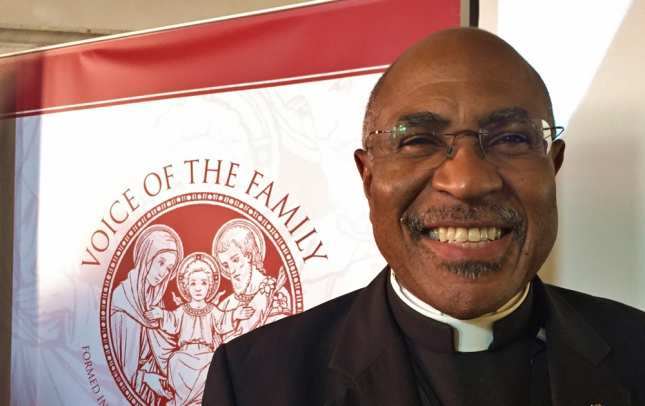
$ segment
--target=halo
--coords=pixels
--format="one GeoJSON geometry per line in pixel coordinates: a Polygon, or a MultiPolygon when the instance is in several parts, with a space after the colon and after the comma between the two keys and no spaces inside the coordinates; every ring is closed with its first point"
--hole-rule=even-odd
{"type": "Polygon", "coordinates": [[[218,264],[221,273],[225,278],[230,279],[230,275],[224,268],[219,262],[216,249],[219,242],[222,237],[229,230],[233,228],[244,228],[251,232],[259,251],[262,261],[264,261],[266,252],[265,242],[263,236],[263,234],[259,227],[247,219],[237,218],[228,221],[222,225],[216,233],[213,239],[211,251],[213,256],[218,264]]]}
{"type": "Polygon", "coordinates": [[[221,279],[219,263],[209,254],[204,252],[193,252],[185,257],[180,264],[178,270],[176,278],[177,288],[184,301],[189,302],[191,298],[189,293],[184,285],[184,277],[189,268],[189,266],[198,261],[207,263],[212,270],[212,280],[213,282],[209,288],[205,298],[206,302],[211,302],[219,288],[221,279]]]}

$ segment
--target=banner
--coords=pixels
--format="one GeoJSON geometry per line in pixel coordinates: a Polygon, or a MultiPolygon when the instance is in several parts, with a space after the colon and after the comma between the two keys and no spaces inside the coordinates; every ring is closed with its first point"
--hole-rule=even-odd
{"type": "Polygon", "coordinates": [[[351,154],[360,146],[362,118],[370,90],[381,73],[404,48],[435,30],[460,25],[459,0],[347,0],[304,6],[131,35],[0,59],[1,81],[16,91],[4,93],[3,119],[15,128],[15,175],[11,345],[11,405],[199,405],[212,353],[218,346],[263,325],[300,312],[366,284],[385,265],[373,242],[366,204],[351,154]]]}

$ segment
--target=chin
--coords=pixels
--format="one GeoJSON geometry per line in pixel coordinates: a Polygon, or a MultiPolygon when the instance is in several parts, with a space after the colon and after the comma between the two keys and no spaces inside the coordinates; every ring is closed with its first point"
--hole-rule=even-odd
{"type": "Polygon", "coordinates": [[[458,319],[471,319],[497,310],[502,306],[524,287],[527,280],[525,273],[517,273],[515,268],[507,263],[503,265],[498,262],[440,263],[433,263],[418,264],[413,268],[408,268],[408,272],[396,273],[405,287],[422,300],[431,305],[440,311],[458,319]]]}
{"type": "Polygon", "coordinates": [[[487,313],[495,312],[526,286],[524,279],[516,280],[511,275],[505,274],[500,271],[500,273],[478,278],[467,280],[461,285],[456,287],[452,300],[447,301],[445,305],[450,306],[454,317],[464,319],[475,318],[487,313]]]}

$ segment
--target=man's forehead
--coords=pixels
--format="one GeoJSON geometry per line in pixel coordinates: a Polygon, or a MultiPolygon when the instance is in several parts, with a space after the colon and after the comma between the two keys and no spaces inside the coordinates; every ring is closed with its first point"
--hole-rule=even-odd
{"type": "Polygon", "coordinates": [[[443,82],[472,80],[535,80],[535,76],[531,68],[526,62],[509,44],[494,35],[478,29],[455,29],[440,32],[430,36],[411,47],[394,63],[384,82],[384,86],[399,86],[408,82],[443,82]]]}
{"type": "Polygon", "coordinates": [[[476,114],[478,120],[499,108],[522,107],[547,119],[551,117],[551,109],[547,91],[537,73],[513,48],[500,38],[481,30],[462,28],[436,33],[417,43],[400,56],[385,74],[375,89],[368,110],[366,125],[375,125],[377,121],[391,121],[403,113],[415,113],[421,107],[433,108],[439,105],[459,114],[476,114]]]}

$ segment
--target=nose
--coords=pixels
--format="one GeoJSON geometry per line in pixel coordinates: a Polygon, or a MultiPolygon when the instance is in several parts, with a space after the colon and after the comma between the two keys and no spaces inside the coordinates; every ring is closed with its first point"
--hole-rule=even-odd
{"type": "Polygon", "coordinates": [[[493,192],[500,190],[503,186],[503,181],[494,165],[485,159],[476,139],[469,137],[467,139],[455,140],[453,153],[448,157],[435,169],[432,180],[432,187],[436,190],[447,193],[462,201],[475,200],[493,192]]]}

